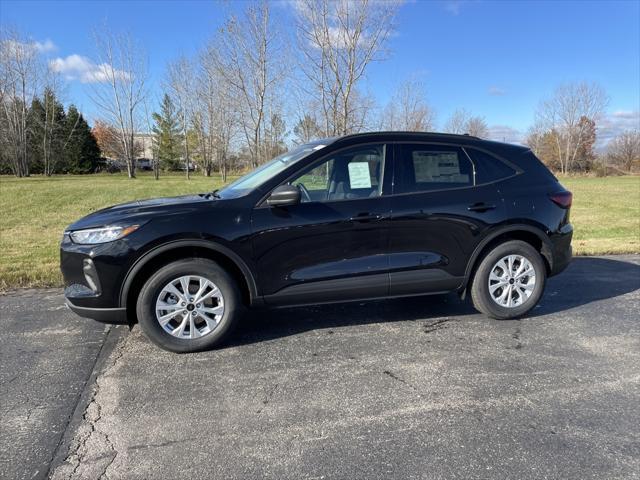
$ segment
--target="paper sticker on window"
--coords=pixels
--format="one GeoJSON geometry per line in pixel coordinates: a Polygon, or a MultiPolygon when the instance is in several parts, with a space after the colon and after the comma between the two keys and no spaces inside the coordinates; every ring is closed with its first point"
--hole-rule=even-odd
{"type": "Polygon", "coordinates": [[[438,168],[440,175],[455,175],[460,174],[460,170],[458,158],[456,154],[441,154],[438,158],[438,168]]]}
{"type": "Polygon", "coordinates": [[[371,188],[371,180],[369,166],[369,162],[353,162],[348,164],[349,178],[350,184],[350,188],[354,189],[365,188],[371,188]]]}
{"type": "Polygon", "coordinates": [[[460,169],[460,164],[457,154],[449,152],[413,151],[413,159],[415,178],[417,183],[448,182],[468,182],[468,175],[462,175],[460,169]]]}

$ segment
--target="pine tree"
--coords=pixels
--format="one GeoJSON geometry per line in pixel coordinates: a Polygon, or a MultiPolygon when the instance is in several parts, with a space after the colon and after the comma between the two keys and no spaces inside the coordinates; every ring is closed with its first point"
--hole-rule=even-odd
{"type": "Polygon", "coordinates": [[[94,171],[100,158],[100,150],[97,142],[89,126],[82,115],[74,105],[70,105],[66,117],[64,128],[66,140],[64,147],[65,172],[75,174],[79,174],[90,173],[94,171]]]}
{"type": "Polygon", "coordinates": [[[64,108],[56,97],[54,92],[47,88],[44,92],[42,99],[37,97],[33,99],[28,117],[27,144],[32,173],[43,173],[47,175],[54,174],[59,168],[64,168],[60,163],[62,159],[62,150],[64,143],[64,126],[66,119],[64,108]]]}
{"type": "Polygon", "coordinates": [[[157,150],[158,159],[164,167],[172,170],[179,168],[181,155],[181,127],[178,112],[169,95],[165,93],[161,107],[161,112],[153,114],[154,125],[152,129],[154,136],[154,146],[157,150]]]}

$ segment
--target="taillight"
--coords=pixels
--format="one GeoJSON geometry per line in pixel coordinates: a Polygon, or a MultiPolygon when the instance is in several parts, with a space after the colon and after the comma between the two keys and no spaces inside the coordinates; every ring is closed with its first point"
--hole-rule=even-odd
{"type": "Polygon", "coordinates": [[[568,191],[563,191],[550,195],[550,199],[557,205],[563,208],[567,209],[571,207],[572,203],[572,193],[568,191]]]}

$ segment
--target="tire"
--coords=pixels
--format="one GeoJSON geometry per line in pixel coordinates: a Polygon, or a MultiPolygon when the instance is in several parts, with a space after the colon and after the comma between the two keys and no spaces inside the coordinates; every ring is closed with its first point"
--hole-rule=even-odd
{"type": "Polygon", "coordinates": [[[221,344],[233,330],[242,312],[241,292],[232,277],[216,263],[208,259],[200,258],[189,258],[170,263],[156,271],[145,283],[137,299],[136,312],[141,328],[151,341],[163,349],[178,353],[194,352],[210,349],[221,344]],[[197,304],[196,293],[204,284],[206,288],[200,296],[206,298],[197,304]],[[189,278],[187,281],[189,296],[184,295],[183,284],[180,279],[189,278]],[[166,323],[164,327],[160,324],[160,316],[166,323]],[[157,311],[160,305],[167,308],[157,311]],[[172,284],[175,290],[168,285],[172,284]]]}
{"type": "Polygon", "coordinates": [[[539,252],[529,244],[523,241],[513,240],[498,245],[483,258],[478,267],[473,278],[471,290],[471,298],[474,306],[477,310],[494,319],[511,319],[521,317],[531,310],[538,302],[543,294],[546,281],[546,266],[539,252]],[[501,266],[507,267],[510,260],[513,266],[512,270],[517,271],[524,264],[525,268],[522,272],[520,278],[501,266]],[[524,271],[529,271],[526,260],[533,269],[533,279],[531,274],[525,275],[524,271]],[[490,276],[492,272],[491,285],[490,289],[490,276]]]}

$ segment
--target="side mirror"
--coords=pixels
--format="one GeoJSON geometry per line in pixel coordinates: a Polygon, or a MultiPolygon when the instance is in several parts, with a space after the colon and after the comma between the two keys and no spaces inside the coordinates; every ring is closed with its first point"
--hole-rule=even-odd
{"type": "Polygon", "coordinates": [[[267,199],[267,204],[271,206],[279,206],[279,207],[299,204],[301,196],[300,191],[297,186],[286,184],[285,185],[281,185],[275,188],[267,199]]]}

